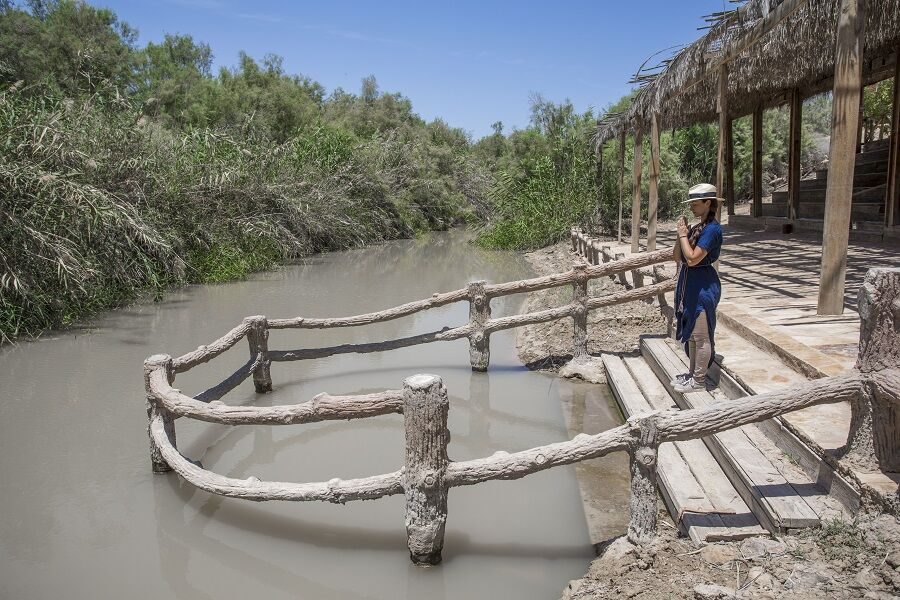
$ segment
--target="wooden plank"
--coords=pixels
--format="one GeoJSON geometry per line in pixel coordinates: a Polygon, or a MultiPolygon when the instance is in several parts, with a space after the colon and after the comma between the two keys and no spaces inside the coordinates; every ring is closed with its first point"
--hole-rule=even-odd
{"type": "MultiPolygon", "coordinates": [[[[726,148],[727,144],[726,140],[728,124],[727,85],[728,67],[724,64],[718,69],[717,110],[719,114],[719,130],[717,156],[717,161],[716,182],[717,194],[721,196],[724,193],[726,173],[726,148]]],[[[721,219],[722,202],[717,205],[716,219],[721,219]]]]}
{"type": "Polygon", "coordinates": [[[724,136],[725,150],[724,162],[725,172],[725,176],[724,197],[728,215],[731,216],[735,214],[735,196],[734,173],[734,154],[733,131],[733,121],[729,113],[725,120],[725,132],[724,136]]]}
{"type": "Polygon", "coordinates": [[[762,147],[763,143],[762,129],[763,121],[763,109],[760,104],[753,112],[752,121],[752,145],[753,149],[752,184],[753,195],[752,216],[759,218],[762,214],[762,161],[763,151],[762,147]]]}
{"type": "Polygon", "coordinates": [[[648,235],[646,248],[648,252],[656,249],[656,238],[658,203],[659,196],[658,189],[660,170],[660,142],[659,117],[657,113],[651,115],[650,144],[649,187],[648,216],[648,235]]]}
{"type": "Polygon", "coordinates": [[[641,183],[642,155],[642,136],[641,123],[635,124],[634,139],[633,180],[633,194],[631,218],[631,253],[637,253],[640,251],[640,227],[641,183]]]}
{"type": "MultiPolygon", "coordinates": [[[[838,501],[852,514],[856,514],[860,507],[860,493],[829,465],[811,448],[785,426],[781,418],[775,418],[757,423],[757,427],[783,452],[801,468],[816,485],[838,501]]],[[[756,394],[744,382],[737,380],[728,367],[719,364],[720,374],[719,390],[724,391],[729,400],[756,394]]]]}
{"type": "Polygon", "coordinates": [[[597,189],[596,210],[596,214],[600,214],[602,209],[603,193],[603,144],[598,142],[596,152],[596,181],[597,189]]]}
{"type": "Polygon", "coordinates": [[[790,106],[788,161],[788,217],[792,220],[798,219],[800,212],[800,183],[801,171],[800,158],[801,154],[802,116],[802,98],[798,89],[793,89],[791,93],[790,106]]]}
{"type": "MultiPolygon", "coordinates": [[[[766,533],[739,496],[700,440],[662,444],[659,450],[657,475],[664,500],[670,513],[695,543],[728,539],[733,540],[766,533]],[[728,501],[720,502],[721,508],[716,506],[712,498],[727,497],[728,501]],[[731,500],[736,496],[740,505],[735,505],[731,500]],[[708,458],[703,459],[701,452],[708,458]]],[[[624,413],[629,417],[654,410],[669,410],[673,402],[662,388],[652,388],[653,404],[643,391],[646,381],[660,382],[640,357],[630,357],[624,360],[614,355],[603,355],[602,359],[606,369],[608,382],[624,413]],[[633,362],[641,374],[639,378],[634,377],[633,362]]]]}
{"type": "Polygon", "coordinates": [[[829,172],[827,181],[822,254],[817,314],[824,315],[837,315],[843,313],[847,253],[855,161],[856,122],[859,108],[859,90],[861,86],[865,15],[861,0],[841,0],[837,27],[833,97],[832,131],[829,154],[829,172]]]}
{"type": "MultiPolygon", "coordinates": [[[[786,510],[782,514],[782,519],[788,518],[785,527],[795,527],[814,526],[818,524],[818,514],[805,502],[804,498],[769,460],[753,440],[753,426],[722,432],[719,437],[726,449],[757,485],[764,485],[770,492],[765,494],[769,503],[774,505],[776,509],[780,506],[786,510]],[[738,461],[758,458],[760,460],[748,463],[738,461]],[[799,498],[799,505],[793,505],[799,498]]],[[[687,366],[687,359],[681,351],[667,342],[671,352],[683,366],[687,366]]],[[[696,396],[701,396],[707,404],[717,402],[713,394],[702,392],[696,396]]],[[[802,483],[814,483],[810,480],[802,483]]]]}
{"type": "MultiPolygon", "coordinates": [[[[704,438],[704,442],[749,506],[764,526],[772,531],[783,531],[790,528],[814,526],[819,523],[818,517],[791,485],[740,429],[734,429],[704,438]]],[[[642,338],[642,350],[648,351],[648,362],[663,382],[667,390],[682,408],[702,407],[714,403],[712,395],[704,391],[686,394],[675,393],[668,384],[669,380],[685,369],[685,362],[663,338],[642,338]]]]}
{"type": "MultiPolygon", "coordinates": [[[[728,514],[748,514],[750,510],[724,474],[723,470],[700,439],[674,442],[698,482],[704,489],[717,512],[728,514]]],[[[624,359],[627,366],[643,395],[655,410],[666,410],[671,408],[674,402],[651,368],[642,357],[629,357],[624,359]]]]}
{"type": "Polygon", "coordinates": [[[618,243],[622,243],[623,204],[624,192],[625,162],[626,140],[626,130],[623,128],[620,135],[619,154],[620,163],[619,182],[619,202],[617,238],[618,243]]]}
{"type": "MultiPolygon", "coordinates": [[[[669,511],[673,518],[697,545],[703,543],[714,529],[721,529],[725,527],[720,516],[716,514],[702,487],[696,480],[683,458],[672,443],[661,444],[658,453],[657,475],[660,490],[669,511]]],[[[606,370],[608,382],[625,416],[629,417],[650,412],[652,408],[642,394],[620,357],[604,353],[602,360],[606,370]]],[[[720,530],[717,535],[724,535],[720,530]]]]}

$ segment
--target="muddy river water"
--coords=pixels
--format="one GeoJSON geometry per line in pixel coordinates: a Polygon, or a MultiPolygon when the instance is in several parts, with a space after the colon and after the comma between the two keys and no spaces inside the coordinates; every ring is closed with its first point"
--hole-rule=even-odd
{"type": "MultiPolygon", "coordinates": [[[[86,325],[0,350],[0,599],[84,598],[361,598],[400,599],[557,598],[568,580],[583,575],[593,555],[574,468],[557,468],[515,481],[498,481],[451,490],[442,565],[434,568],[414,568],[406,552],[403,495],[342,506],[318,503],[255,503],[219,497],[195,489],[173,474],[153,476],[149,465],[142,373],[142,359],[157,352],[179,355],[220,336],[247,316],[342,316],[373,311],[458,288],[478,278],[498,282],[530,276],[523,258],[513,254],[483,252],[467,243],[466,232],[451,232],[359,250],[315,256],[299,264],[230,284],[190,287],[167,295],[163,301],[142,303],[105,314],[86,325]]],[[[466,339],[381,353],[272,364],[273,394],[256,395],[249,379],[223,399],[226,403],[287,404],[309,400],[315,393],[349,394],[401,388],[405,376],[430,372],[442,376],[450,394],[450,459],[463,460],[569,439],[574,421],[585,421],[585,404],[602,407],[589,415],[595,430],[616,426],[620,418],[600,387],[570,382],[527,370],[516,358],[514,330],[493,335],[489,374],[471,373],[466,339]]],[[[360,420],[289,426],[223,426],[177,420],[178,447],[184,455],[223,475],[298,482],[358,477],[394,471],[404,463],[403,416],[392,415],[360,420]]],[[[465,323],[469,305],[460,303],[386,323],[336,331],[272,331],[270,349],[310,348],[348,342],[383,341],[465,323]]],[[[244,341],[214,361],[179,376],[175,386],[192,395],[225,377],[248,358],[244,341]]],[[[623,531],[627,480],[620,457],[594,467],[609,476],[608,534],[623,531]]],[[[492,301],[494,315],[512,314],[520,308],[521,296],[492,301]]]]}

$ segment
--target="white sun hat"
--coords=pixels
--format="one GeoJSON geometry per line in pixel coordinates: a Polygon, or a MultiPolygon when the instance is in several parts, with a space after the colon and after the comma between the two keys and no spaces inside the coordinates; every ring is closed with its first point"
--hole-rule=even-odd
{"type": "Polygon", "coordinates": [[[681,203],[688,203],[696,200],[715,199],[722,201],[725,199],[717,196],[717,190],[714,185],[706,183],[701,183],[690,188],[688,194],[688,198],[681,203]]]}

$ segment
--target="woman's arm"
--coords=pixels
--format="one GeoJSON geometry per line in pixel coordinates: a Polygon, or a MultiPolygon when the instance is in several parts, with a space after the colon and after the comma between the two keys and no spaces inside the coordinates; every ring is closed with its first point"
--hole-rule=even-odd
{"type": "Polygon", "coordinates": [[[687,236],[679,236],[678,246],[684,258],[689,266],[694,266],[700,263],[707,255],[707,250],[699,246],[692,248],[689,242],[687,236]]]}
{"type": "Polygon", "coordinates": [[[673,259],[676,264],[680,264],[684,260],[682,255],[681,248],[680,239],[687,227],[687,221],[683,216],[678,219],[676,226],[677,238],[673,248],[673,259]]]}
{"type": "Polygon", "coordinates": [[[698,244],[697,247],[692,247],[688,240],[689,232],[686,219],[683,217],[677,222],[677,232],[678,238],[674,252],[676,261],[682,258],[687,262],[688,266],[694,266],[704,259],[707,254],[707,250],[703,248],[698,244]]]}

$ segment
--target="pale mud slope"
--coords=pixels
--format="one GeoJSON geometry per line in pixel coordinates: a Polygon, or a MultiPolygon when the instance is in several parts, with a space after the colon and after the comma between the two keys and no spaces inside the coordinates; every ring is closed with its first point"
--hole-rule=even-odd
{"type": "MultiPolygon", "coordinates": [[[[630,302],[589,312],[588,331],[588,352],[593,355],[609,352],[637,352],[639,336],[646,333],[666,333],[666,322],[658,308],[644,302],[630,302]]],[[[518,330],[517,347],[520,359],[530,366],[540,368],[556,368],[572,355],[573,327],[571,319],[562,319],[557,321],[523,327],[518,330]]],[[[555,245],[528,253],[524,256],[537,275],[543,275],[570,270],[573,263],[581,260],[572,250],[568,242],[561,242],[555,245]]],[[[571,301],[572,295],[571,287],[563,286],[530,294],[522,311],[530,312],[563,305],[571,301]]],[[[607,277],[589,281],[589,296],[599,296],[624,289],[619,283],[607,277]]]]}

